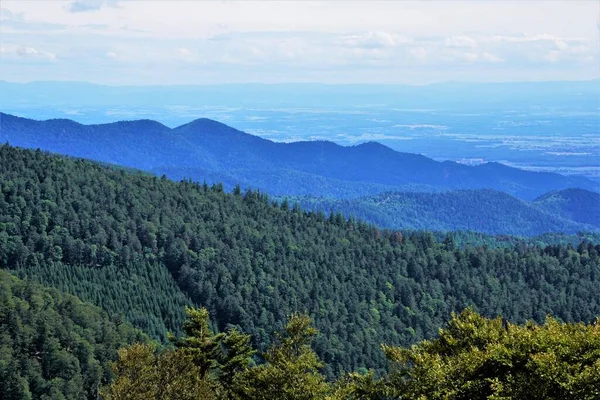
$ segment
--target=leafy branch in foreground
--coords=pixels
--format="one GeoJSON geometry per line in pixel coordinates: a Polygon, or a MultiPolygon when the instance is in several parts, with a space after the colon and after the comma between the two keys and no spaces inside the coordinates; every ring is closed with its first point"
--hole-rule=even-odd
{"type": "Polygon", "coordinates": [[[310,318],[305,315],[293,314],[283,332],[277,334],[276,344],[271,347],[264,356],[266,363],[247,370],[236,381],[241,398],[262,400],[291,399],[305,400],[325,398],[331,391],[331,387],[325,380],[325,376],[319,373],[319,369],[324,365],[309,345],[318,332],[311,324],[310,318]]]}
{"type": "Polygon", "coordinates": [[[392,364],[392,371],[385,379],[388,390],[393,396],[412,399],[422,398],[433,399],[568,399],[598,399],[600,395],[600,318],[593,324],[564,324],[549,316],[543,326],[530,322],[520,326],[504,321],[501,317],[488,319],[478,314],[470,308],[458,315],[454,314],[446,329],[441,329],[437,339],[423,342],[410,348],[382,346],[387,358],[392,364]]]}

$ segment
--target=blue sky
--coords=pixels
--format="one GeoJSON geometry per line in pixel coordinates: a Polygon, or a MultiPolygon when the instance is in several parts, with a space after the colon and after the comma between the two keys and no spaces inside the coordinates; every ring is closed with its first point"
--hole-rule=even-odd
{"type": "Polygon", "coordinates": [[[136,1],[123,0],[25,1],[3,0],[1,4],[0,79],[18,82],[41,80],[74,80],[116,85],[229,83],[250,82],[394,83],[417,84],[454,80],[463,81],[572,80],[594,79],[600,77],[600,2],[596,1],[369,1],[136,1]]]}

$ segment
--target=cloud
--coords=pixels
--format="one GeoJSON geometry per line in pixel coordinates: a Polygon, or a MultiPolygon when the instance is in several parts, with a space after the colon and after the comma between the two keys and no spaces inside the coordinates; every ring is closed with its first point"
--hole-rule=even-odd
{"type": "Polygon", "coordinates": [[[56,54],[52,53],[40,51],[32,47],[21,46],[16,49],[16,53],[21,57],[26,58],[32,58],[52,60],[56,60],[56,54]]]}
{"type": "Polygon", "coordinates": [[[23,21],[24,17],[24,13],[23,12],[19,13],[14,13],[10,10],[6,8],[0,8],[0,21],[4,22],[7,21],[23,21]]]}
{"type": "Polygon", "coordinates": [[[465,52],[467,53],[462,53],[458,58],[467,62],[473,62],[478,60],[479,59],[479,55],[477,53],[469,52],[465,52]]]}
{"type": "Polygon", "coordinates": [[[544,9],[544,18],[538,18],[539,6],[529,2],[468,2],[335,2],[331,1],[297,2],[231,1],[226,4],[215,1],[159,1],[91,0],[34,1],[4,0],[1,9],[3,60],[9,61],[0,66],[0,72],[5,79],[50,79],[54,76],[76,76],[82,80],[104,81],[225,82],[242,80],[275,81],[356,82],[367,81],[423,83],[440,80],[465,80],[552,79],[557,76],[569,79],[593,78],[598,76],[597,66],[599,62],[597,4],[576,6],[568,2],[550,2],[544,9]],[[29,64],[36,66],[27,71],[21,66],[29,64]],[[41,62],[44,58],[50,60],[58,58],[59,62],[41,62]],[[103,73],[103,68],[122,73],[103,73]]]}
{"type": "Polygon", "coordinates": [[[492,41],[499,42],[515,43],[532,42],[536,42],[545,41],[557,43],[558,42],[566,43],[571,42],[584,42],[589,40],[583,37],[578,37],[562,38],[552,35],[546,33],[542,34],[532,35],[525,33],[521,35],[515,35],[511,36],[505,35],[495,35],[492,37],[492,41]]]}
{"type": "Polygon", "coordinates": [[[554,63],[558,62],[561,58],[561,51],[555,50],[551,50],[553,51],[548,52],[546,56],[545,55],[546,60],[552,63],[554,63]]]}
{"type": "Polygon", "coordinates": [[[185,57],[189,57],[193,55],[193,54],[189,49],[185,48],[178,48],[177,51],[179,55],[185,57]]]}
{"type": "Polygon", "coordinates": [[[106,7],[118,7],[118,0],[72,0],[66,7],[67,11],[74,13],[82,12],[95,11],[100,10],[106,7]]]}
{"type": "Polygon", "coordinates": [[[554,44],[558,50],[562,51],[566,50],[569,46],[564,40],[556,40],[555,39],[554,44]]]}
{"type": "Polygon", "coordinates": [[[484,52],[482,56],[483,60],[489,62],[493,63],[497,63],[504,62],[505,60],[491,53],[485,52],[484,52]]]}
{"type": "Polygon", "coordinates": [[[344,36],[340,42],[340,44],[350,47],[371,48],[377,48],[394,47],[399,45],[412,43],[413,39],[408,37],[392,33],[377,31],[366,32],[366,33],[344,36]]]}
{"type": "Polygon", "coordinates": [[[66,25],[49,22],[39,21],[32,22],[25,19],[25,12],[14,12],[6,8],[0,8],[0,21],[6,33],[6,28],[11,28],[12,30],[27,31],[44,31],[65,29],[66,25]]]}
{"type": "Polygon", "coordinates": [[[444,43],[446,47],[457,48],[473,48],[477,47],[477,42],[470,37],[466,36],[454,36],[445,39],[444,43]]]}
{"type": "Polygon", "coordinates": [[[458,49],[453,49],[451,50],[447,50],[442,53],[439,58],[442,61],[447,63],[470,64],[480,59],[479,54],[475,52],[471,51],[462,51],[458,49]]]}
{"type": "Polygon", "coordinates": [[[423,60],[427,58],[427,52],[424,47],[420,47],[412,48],[409,50],[409,54],[414,58],[419,60],[423,60]]]}

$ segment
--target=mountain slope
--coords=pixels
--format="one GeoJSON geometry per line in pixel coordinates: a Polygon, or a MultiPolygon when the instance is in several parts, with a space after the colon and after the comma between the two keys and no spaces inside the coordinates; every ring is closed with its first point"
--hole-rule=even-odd
{"type": "Polygon", "coordinates": [[[146,336],[118,318],[109,318],[106,313],[97,307],[81,301],[75,297],[19,279],[0,269],[0,399],[97,399],[99,386],[107,384],[112,375],[110,363],[117,359],[117,351],[120,347],[137,342],[144,342],[148,340],[146,336]]]}
{"type": "Polygon", "coordinates": [[[472,304],[486,315],[502,314],[509,320],[520,322],[531,317],[541,322],[549,312],[565,321],[590,321],[600,314],[600,275],[597,271],[600,247],[586,242],[573,247],[555,245],[544,249],[521,244],[512,248],[456,248],[451,235],[439,244],[430,233],[399,234],[335,216],[330,218],[272,202],[266,195],[254,191],[225,193],[219,185],[211,187],[187,181],[176,183],[167,179],[103,167],[94,163],[0,145],[0,267],[73,293],[112,312],[123,313],[135,325],[160,338],[166,329],[181,327],[184,304],[206,305],[219,329],[235,324],[251,334],[255,345],[264,350],[271,340],[269,333],[281,326],[292,312],[309,312],[321,332],[315,343],[316,350],[328,365],[326,372],[329,376],[363,367],[385,368],[385,358],[378,348],[380,343],[403,345],[434,335],[451,313],[472,304]]]}
{"type": "Polygon", "coordinates": [[[566,189],[568,190],[556,191],[544,195],[535,200],[533,204],[551,214],[555,215],[581,223],[600,228],[600,194],[579,189],[566,189]]]}
{"type": "Polygon", "coordinates": [[[349,147],[345,147],[323,141],[287,143],[277,143],[244,133],[228,126],[208,119],[199,119],[173,129],[168,128],[158,123],[146,120],[98,125],[82,125],[66,120],[35,121],[0,113],[0,142],[31,148],[37,148],[150,171],[158,175],[166,174],[173,179],[190,178],[196,180],[215,179],[209,182],[245,183],[275,195],[311,195],[341,198],[371,195],[387,191],[418,190],[430,191],[485,188],[502,191],[523,199],[531,200],[549,191],[575,187],[596,191],[599,185],[587,179],[548,173],[525,171],[495,163],[478,166],[467,166],[452,162],[437,162],[420,155],[397,152],[378,143],[370,143],[349,147]]]}
{"type": "Polygon", "coordinates": [[[298,202],[303,209],[327,212],[339,212],[385,228],[400,229],[413,229],[446,231],[467,230],[497,235],[502,234],[524,236],[539,235],[548,232],[576,233],[582,231],[599,231],[598,220],[600,195],[582,189],[553,192],[533,202],[522,201],[502,192],[483,190],[454,191],[441,193],[393,192],[355,199],[331,199],[311,197],[299,197],[289,198],[289,202],[298,202]],[[580,196],[567,196],[566,193],[578,193],[580,196]],[[559,200],[555,199],[562,194],[559,200]]]}

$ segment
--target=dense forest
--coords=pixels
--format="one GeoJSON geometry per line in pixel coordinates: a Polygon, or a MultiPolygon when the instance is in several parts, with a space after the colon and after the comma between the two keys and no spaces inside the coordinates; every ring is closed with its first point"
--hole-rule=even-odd
{"type": "Polygon", "coordinates": [[[63,294],[58,291],[20,280],[6,272],[0,270],[0,398],[5,400],[46,399],[96,399],[101,386],[108,384],[112,378],[111,364],[117,357],[117,350],[126,345],[148,342],[147,336],[135,329],[128,323],[117,317],[111,318],[99,308],[82,302],[74,296],[63,294]]]}
{"type": "Polygon", "coordinates": [[[523,326],[513,325],[500,317],[490,320],[469,309],[453,316],[434,340],[421,342],[409,349],[382,344],[378,351],[384,353],[390,370],[377,377],[372,370],[353,372],[330,380],[322,373],[324,364],[312,347],[319,334],[308,316],[294,313],[290,315],[284,328],[272,333],[272,343],[266,351],[258,352],[252,347],[250,335],[232,326],[220,333],[211,326],[209,312],[205,309],[187,308],[181,335],[169,335],[169,346],[164,346],[148,341],[146,336],[117,318],[110,318],[97,307],[83,303],[75,297],[18,279],[0,270],[0,397],[4,400],[57,399],[84,400],[150,400],[268,400],[345,400],[529,398],[591,400],[597,398],[600,385],[600,318],[594,324],[562,323],[549,316],[541,326],[529,321],[523,326]]]}
{"type": "Polygon", "coordinates": [[[354,199],[335,199],[305,196],[301,197],[283,197],[290,202],[297,202],[303,209],[327,212],[340,212],[346,216],[352,216],[384,228],[397,229],[415,229],[445,231],[471,230],[496,235],[500,234],[526,236],[538,235],[549,232],[558,232],[574,234],[583,231],[600,232],[600,194],[580,189],[569,189],[546,194],[532,202],[523,201],[501,192],[489,190],[469,190],[432,193],[407,192],[403,193],[394,192],[354,199]]]}
{"type": "Polygon", "coordinates": [[[238,327],[251,335],[253,343],[261,353],[272,344],[271,331],[282,328],[288,316],[295,312],[308,312],[321,332],[313,346],[326,365],[324,373],[331,378],[345,371],[373,368],[382,373],[386,365],[385,355],[377,348],[381,342],[391,346],[406,345],[434,336],[452,312],[472,305],[486,316],[502,315],[515,323],[531,318],[541,323],[549,313],[564,321],[593,321],[600,312],[599,246],[585,241],[578,244],[541,247],[524,244],[505,247],[457,246],[451,234],[438,242],[431,232],[404,234],[385,230],[339,215],[304,211],[286,202],[278,203],[258,191],[242,192],[238,186],[230,195],[219,185],[210,186],[186,181],[176,183],[167,179],[103,167],[88,161],[60,157],[38,151],[22,150],[5,145],[0,148],[0,265],[18,275],[55,287],[100,306],[111,313],[122,313],[131,323],[163,341],[167,330],[179,332],[186,304],[206,307],[218,330],[238,327]]]}
{"type": "Polygon", "coordinates": [[[551,192],[539,197],[534,203],[540,208],[551,214],[558,215],[570,220],[599,227],[600,227],[600,194],[580,189],[571,189],[551,192]]]}

